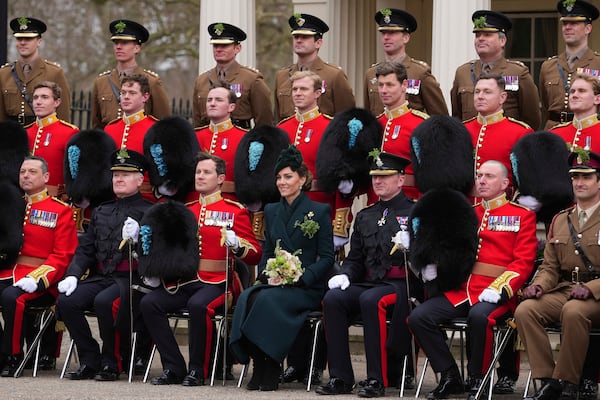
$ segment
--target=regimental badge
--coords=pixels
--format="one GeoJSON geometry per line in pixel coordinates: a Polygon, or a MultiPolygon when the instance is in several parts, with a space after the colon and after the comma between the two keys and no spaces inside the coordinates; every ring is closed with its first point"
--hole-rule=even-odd
{"type": "Polygon", "coordinates": [[[408,83],[408,87],[407,88],[406,93],[413,95],[418,95],[420,91],[421,80],[417,79],[407,79],[408,83]]]}
{"type": "Polygon", "coordinates": [[[29,224],[36,225],[48,228],[55,228],[58,218],[58,213],[41,210],[35,209],[31,209],[29,217],[29,224]]]}
{"type": "Polygon", "coordinates": [[[492,231],[509,232],[518,232],[520,229],[520,216],[490,216],[488,222],[488,230],[492,231]]]}
{"type": "Polygon", "coordinates": [[[486,15],[479,17],[474,20],[474,28],[485,28],[487,24],[486,19],[486,15]]]}
{"type": "Polygon", "coordinates": [[[115,26],[115,29],[116,33],[123,33],[126,27],[126,25],[123,21],[119,21],[115,26]]]}
{"type": "Polygon", "coordinates": [[[323,95],[326,91],[327,87],[327,82],[324,80],[322,80],[322,85],[321,92],[323,95]]]}
{"type": "Polygon", "coordinates": [[[304,25],[305,21],[305,19],[303,18],[301,13],[295,13],[294,16],[296,23],[299,27],[302,27],[304,25]]]}
{"type": "Polygon", "coordinates": [[[562,3],[565,8],[568,12],[571,12],[573,9],[576,2],[576,0],[564,0],[562,3]]]}
{"type": "Polygon", "coordinates": [[[382,160],[380,158],[380,153],[381,153],[380,149],[376,148],[373,148],[368,154],[368,156],[373,158],[374,161],[378,167],[381,167],[383,164],[382,160]]]}
{"type": "Polygon", "coordinates": [[[234,92],[237,98],[240,98],[243,92],[243,88],[241,83],[235,83],[230,85],[230,89],[234,92]]]}
{"type": "Polygon", "coordinates": [[[224,28],[223,24],[221,23],[219,23],[214,26],[214,32],[217,36],[221,36],[223,34],[224,28]]]}
{"type": "Polygon", "coordinates": [[[583,68],[579,67],[581,68],[577,68],[577,73],[579,73],[591,75],[596,77],[600,77],[600,70],[593,69],[587,68],[583,68]]]}
{"type": "Polygon", "coordinates": [[[519,90],[519,76],[502,76],[505,80],[505,90],[507,91],[511,91],[515,92],[519,90]]]}
{"type": "Polygon", "coordinates": [[[117,154],[116,157],[120,163],[124,163],[126,160],[127,159],[131,158],[130,157],[128,153],[126,148],[121,148],[117,154]]]}
{"type": "Polygon", "coordinates": [[[20,17],[17,21],[19,25],[19,29],[22,30],[27,30],[30,23],[30,20],[27,19],[27,17],[20,17]]]}
{"type": "Polygon", "coordinates": [[[391,21],[391,15],[392,13],[390,9],[389,8],[385,8],[385,9],[380,10],[381,14],[384,16],[383,21],[387,24],[389,24],[391,21]]]}

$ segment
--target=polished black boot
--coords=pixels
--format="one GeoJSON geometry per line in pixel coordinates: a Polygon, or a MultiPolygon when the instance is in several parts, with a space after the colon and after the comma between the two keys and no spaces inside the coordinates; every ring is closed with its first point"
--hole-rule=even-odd
{"type": "Polygon", "coordinates": [[[266,355],[265,362],[264,373],[261,380],[259,387],[259,391],[274,391],[278,389],[278,387],[281,371],[281,367],[280,363],[266,355]]]}
{"type": "Polygon", "coordinates": [[[253,362],[253,373],[251,378],[249,382],[247,383],[246,388],[248,390],[259,390],[260,386],[264,373],[265,366],[265,362],[264,355],[260,357],[252,358],[253,362]]]}
{"type": "Polygon", "coordinates": [[[464,393],[464,385],[457,366],[453,365],[452,367],[447,370],[442,372],[440,382],[438,386],[432,391],[428,393],[427,398],[429,400],[445,399],[454,394],[459,394],[464,393]]]}

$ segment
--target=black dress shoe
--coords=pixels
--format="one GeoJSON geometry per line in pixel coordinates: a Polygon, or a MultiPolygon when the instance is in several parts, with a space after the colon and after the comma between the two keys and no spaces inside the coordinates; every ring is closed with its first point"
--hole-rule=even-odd
{"type": "Polygon", "coordinates": [[[264,374],[264,370],[265,366],[264,357],[260,357],[256,358],[253,358],[253,372],[252,376],[250,380],[246,385],[246,389],[252,391],[259,390],[260,386],[260,382],[261,382],[264,374]]]}
{"type": "MultiPolygon", "coordinates": [[[[312,373],[311,385],[313,384],[317,385],[321,384],[322,376],[322,370],[315,368],[313,368],[312,373]]],[[[306,374],[303,379],[303,383],[307,385],[308,383],[308,374],[306,374]]]]}
{"type": "Polygon", "coordinates": [[[56,357],[49,355],[41,355],[38,361],[38,369],[41,370],[52,370],[56,369],[56,357]]]}
{"type": "Polygon", "coordinates": [[[66,374],[67,378],[71,380],[81,380],[90,379],[94,378],[97,372],[96,369],[92,368],[85,364],[82,364],[76,371],[68,372],[66,374]]]}
{"type": "Polygon", "coordinates": [[[286,368],[281,377],[281,379],[284,383],[288,383],[296,381],[297,381],[301,382],[305,375],[305,371],[301,371],[296,367],[292,365],[291,365],[286,368]]]}
{"type": "Polygon", "coordinates": [[[470,385],[468,389],[469,393],[467,399],[470,400],[475,400],[476,395],[479,390],[481,386],[483,381],[481,377],[471,377],[473,378],[469,378],[470,385]]]}
{"type": "Polygon", "coordinates": [[[204,378],[202,373],[199,370],[193,369],[191,370],[190,370],[187,376],[183,379],[182,384],[184,386],[203,386],[205,382],[204,383],[204,378]]]}
{"type": "Polygon", "coordinates": [[[148,360],[140,356],[139,356],[135,358],[134,367],[134,374],[137,375],[142,375],[145,373],[147,366],[148,360]]]}
{"type": "Polygon", "coordinates": [[[385,389],[382,383],[375,379],[367,379],[367,384],[360,388],[357,394],[360,397],[368,398],[381,397],[385,395],[385,389]]]}
{"type": "Polygon", "coordinates": [[[449,371],[443,372],[440,381],[439,385],[432,391],[428,393],[427,398],[429,400],[445,399],[452,395],[464,393],[464,385],[457,367],[455,367],[449,371]]]}
{"type": "Polygon", "coordinates": [[[579,386],[576,384],[565,381],[563,381],[562,384],[562,391],[560,396],[559,399],[562,400],[577,399],[578,397],[579,386]]]}
{"type": "Polygon", "coordinates": [[[23,359],[23,355],[12,355],[8,357],[7,358],[6,362],[0,373],[1,378],[2,377],[14,377],[14,375],[19,366],[23,359]]]}
{"type": "Polygon", "coordinates": [[[154,385],[162,385],[181,384],[183,379],[170,370],[169,369],[165,369],[162,374],[161,376],[155,377],[151,379],[151,383],[154,385]]]}
{"type": "Polygon", "coordinates": [[[332,377],[327,384],[318,386],[315,391],[317,394],[326,395],[330,395],[347,394],[352,393],[354,386],[353,384],[349,384],[338,378],[332,377]]]}
{"type": "Polygon", "coordinates": [[[119,373],[117,369],[106,365],[94,376],[94,380],[99,381],[115,381],[119,379],[119,373]]]}
{"type": "Polygon", "coordinates": [[[557,380],[553,379],[549,379],[545,381],[543,386],[532,396],[529,396],[523,399],[525,400],[557,400],[562,392],[562,386],[557,380]]]}
{"type": "Polygon", "coordinates": [[[280,377],[281,366],[280,363],[271,358],[267,356],[265,362],[264,373],[260,382],[259,389],[261,391],[273,391],[278,390],[278,386],[280,377]]]}
{"type": "Polygon", "coordinates": [[[598,385],[595,379],[586,378],[582,378],[579,385],[579,400],[596,400],[598,392],[598,385]]]}

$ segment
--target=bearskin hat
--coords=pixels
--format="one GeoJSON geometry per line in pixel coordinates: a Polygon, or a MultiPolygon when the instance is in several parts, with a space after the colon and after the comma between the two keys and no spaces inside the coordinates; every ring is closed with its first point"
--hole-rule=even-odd
{"type": "Polygon", "coordinates": [[[74,204],[84,208],[89,205],[93,207],[114,197],[112,186],[111,156],[116,149],[116,145],[113,139],[102,130],[95,129],[81,131],[72,136],[67,143],[64,161],[64,175],[66,191],[74,204]]]}
{"type": "Polygon", "coordinates": [[[144,137],[144,154],[150,162],[149,176],[152,186],[160,189],[162,194],[178,200],[184,200],[189,192],[193,190],[194,174],[196,164],[195,159],[200,149],[193,127],[186,119],[176,116],[170,116],[162,119],[150,127],[144,137]]]}
{"type": "Polygon", "coordinates": [[[545,222],[550,222],[554,215],[569,206],[573,200],[572,184],[569,175],[568,149],[562,138],[551,132],[542,131],[524,135],[513,147],[510,156],[515,185],[521,195],[531,196],[541,203],[541,207],[537,212],[537,220],[545,222]]]}
{"type": "Polygon", "coordinates": [[[440,292],[458,288],[468,277],[476,258],[478,242],[478,220],[472,206],[463,193],[446,188],[429,190],[418,201],[412,209],[409,222],[410,242],[410,258],[412,267],[418,274],[427,264],[436,264],[438,276],[433,283],[440,292]]]}
{"type": "Polygon", "coordinates": [[[15,263],[23,244],[23,236],[22,234],[25,209],[22,192],[18,186],[9,179],[5,177],[0,179],[0,269],[11,269],[15,263]]]}
{"type": "Polygon", "coordinates": [[[162,203],[155,204],[146,211],[140,223],[140,248],[138,252],[138,268],[140,275],[144,276],[161,278],[164,282],[172,282],[189,280],[194,278],[198,272],[199,258],[197,233],[198,227],[196,217],[184,204],[172,199],[162,203]]]}
{"type": "Polygon", "coordinates": [[[316,163],[316,172],[318,179],[319,185],[325,192],[332,192],[336,190],[341,180],[352,180],[356,188],[368,188],[371,183],[369,172],[370,167],[369,152],[376,148],[380,147],[382,138],[382,129],[381,125],[370,111],[359,108],[353,108],[336,114],[325,130],[318,149],[316,163]]]}
{"type": "Polygon", "coordinates": [[[29,155],[29,149],[27,132],[20,124],[14,121],[0,121],[0,178],[7,178],[18,187],[19,183],[19,171],[25,157],[29,155]]]}
{"type": "Polygon", "coordinates": [[[258,203],[266,204],[277,201],[280,196],[275,183],[275,176],[274,167],[281,151],[289,146],[289,138],[286,132],[279,128],[267,125],[260,125],[247,132],[241,140],[236,150],[234,170],[234,177],[236,192],[239,201],[255,210],[261,209],[258,203]]]}
{"type": "Polygon", "coordinates": [[[459,120],[448,116],[436,115],[429,118],[417,126],[411,136],[410,150],[416,185],[423,194],[431,189],[444,188],[456,189],[462,193],[468,193],[472,190],[474,183],[474,167],[472,139],[468,131],[459,120]]]}

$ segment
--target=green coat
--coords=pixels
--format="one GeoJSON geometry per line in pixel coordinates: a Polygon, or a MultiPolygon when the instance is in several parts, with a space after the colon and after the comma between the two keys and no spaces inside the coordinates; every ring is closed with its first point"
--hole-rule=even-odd
{"type": "Polygon", "coordinates": [[[279,203],[268,204],[264,211],[266,228],[262,259],[258,267],[260,277],[268,259],[273,257],[277,240],[280,239],[280,247],[291,253],[300,248],[303,252],[298,255],[305,270],[301,278],[301,287],[283,286],[273,286],[265,284],[256,285],[244,291],[239,298],[234,312],[230,340],[231,348],[239,361],[245,363],[249,362],[249,355],[243,345],[242,335],[257,346],[270,357],[281,362],[285,358],[291,347],[309,312],[319,309],[327,278],[334,261],[332,230],[329,205],[313,202],[303,192],[289,207],[283,198],[279,203]],[[315,215],[311,218],[319,224],[319,229],[312,239],[305,235],[299,226],[294,226],[297,221],[301,223],[310,212],[315,215]],[[254,299],[252,305],[248,306],[248,299],[252,295],[254,299]]]}

